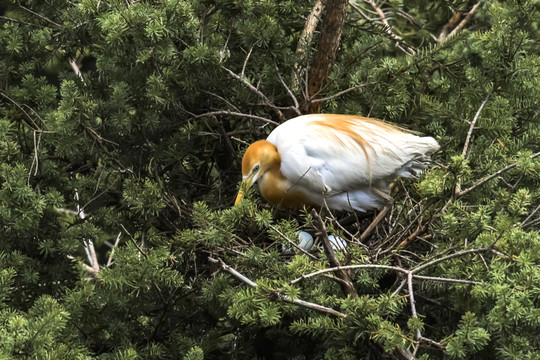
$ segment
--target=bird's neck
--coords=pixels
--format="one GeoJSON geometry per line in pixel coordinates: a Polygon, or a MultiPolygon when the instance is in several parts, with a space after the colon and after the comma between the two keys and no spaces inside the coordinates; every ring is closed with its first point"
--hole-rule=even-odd
{"type": "Polygon", "coordinates": [[[259,187],[261,194],[266,200],[275,205],[280,205],[288,207],[295,207],[310,203],[307,196],[295,189],[294,184],[286,179],[281,172],[281,158],[277,150],[271,154],[267,154],[268,158],[266,160],[268,167],[264,174],[259,180],[259,187]]]}

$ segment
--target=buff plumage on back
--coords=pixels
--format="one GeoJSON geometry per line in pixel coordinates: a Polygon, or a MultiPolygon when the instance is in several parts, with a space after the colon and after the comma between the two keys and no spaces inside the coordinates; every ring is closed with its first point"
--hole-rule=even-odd
{"type": "MultiPolygon", "coordinates": [[[[262,173],[259,183],[263,197],[270,192],[269,187],[274,187],[271,202],[277,203],[275,193],[282,193],[281,198],[296,196],[311,204],[321,205],[325,202],[331,208],[339,210],[366,210],[381,207],[389,198],[388,184],[399,176],[410,176],[425,167],[431,153],[440,147],[432,137],[422,137],[393,125],[377,120],[357,116],[318,114],[301,116],[290,120],[279,126],[268,136],[267,141],[274,145],[280,159],[279,172],[274,164],[273,176],[266,178],[262,173]]],[[[245,151],[251,162],[256,163],[255,149],[245,151]]]]}

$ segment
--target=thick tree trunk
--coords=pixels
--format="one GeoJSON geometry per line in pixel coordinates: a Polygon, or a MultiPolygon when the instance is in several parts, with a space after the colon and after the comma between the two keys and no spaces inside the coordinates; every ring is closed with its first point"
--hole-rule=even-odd
{"type": "Polygon", "coordinates": [[[312,102],[318,95],[326,81],[336,57],[337,49],[338,49],[343,28],[345,22],[348,0],[326,0],[326,14],[320,36],[319,43],[310,68],[308,78],[308,91],[302,112],[315,113],[319,112],[320,106],[320,102],[312,102]]]}

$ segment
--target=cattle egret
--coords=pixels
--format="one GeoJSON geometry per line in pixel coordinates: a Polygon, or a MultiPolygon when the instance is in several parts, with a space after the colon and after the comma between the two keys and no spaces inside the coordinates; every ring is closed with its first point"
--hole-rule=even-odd
{"type": "Polygon", "coordinates": [[[243,184],[236,198],[235,205],[241,201],[250,187],[257,182],[262,196],[270,203],[287,207],[316,206],[327,206],[332,209],[349,211],[354,210],[365,211],[382,207],[391,200],[389,185],[397,176],[410,177],[427,167],[430,154],[439,149],[439,144],[431,137],[421,137],[396,126],[379,120],[358,116],[323,114],[314,114],[301,116],[287,121],[274,129],[266,140],[260,140],[250,145],[246,151],[242,161],[243,184]]]}

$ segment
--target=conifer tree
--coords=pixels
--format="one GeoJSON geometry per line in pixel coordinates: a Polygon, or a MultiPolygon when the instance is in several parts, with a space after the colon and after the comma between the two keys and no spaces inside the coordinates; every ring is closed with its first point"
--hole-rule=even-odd
{"type": "Polygon", "coordinates": [[[540,4],[533,0],[481,1],[349,0],[332,57],[316,87],[311,87],[330,14],[338,14],[341,1],[79,0],[11,0],[0,2],[0,314],[0,357],[7,359],[364,359],[536,359],[540,357],[540,232],[540,4]],[[240,158],[249,142],[265,137],[275,126],[308,110],[378,117],[435,137],[442,146],[432,167],[415,179],[399,179],[393,187],[394,204],[375,213],[353,214],[352,224],[342,221],[349,215],[321,209],[289,211],[271,207],[253,191],[237,207],[231,207],[240,177],[240,158]],[[300,230],[319,234],[309,252],[298,246],[300,230]],[[348,246],[327,256],[329,235],[342,237],[348,246]]]}

